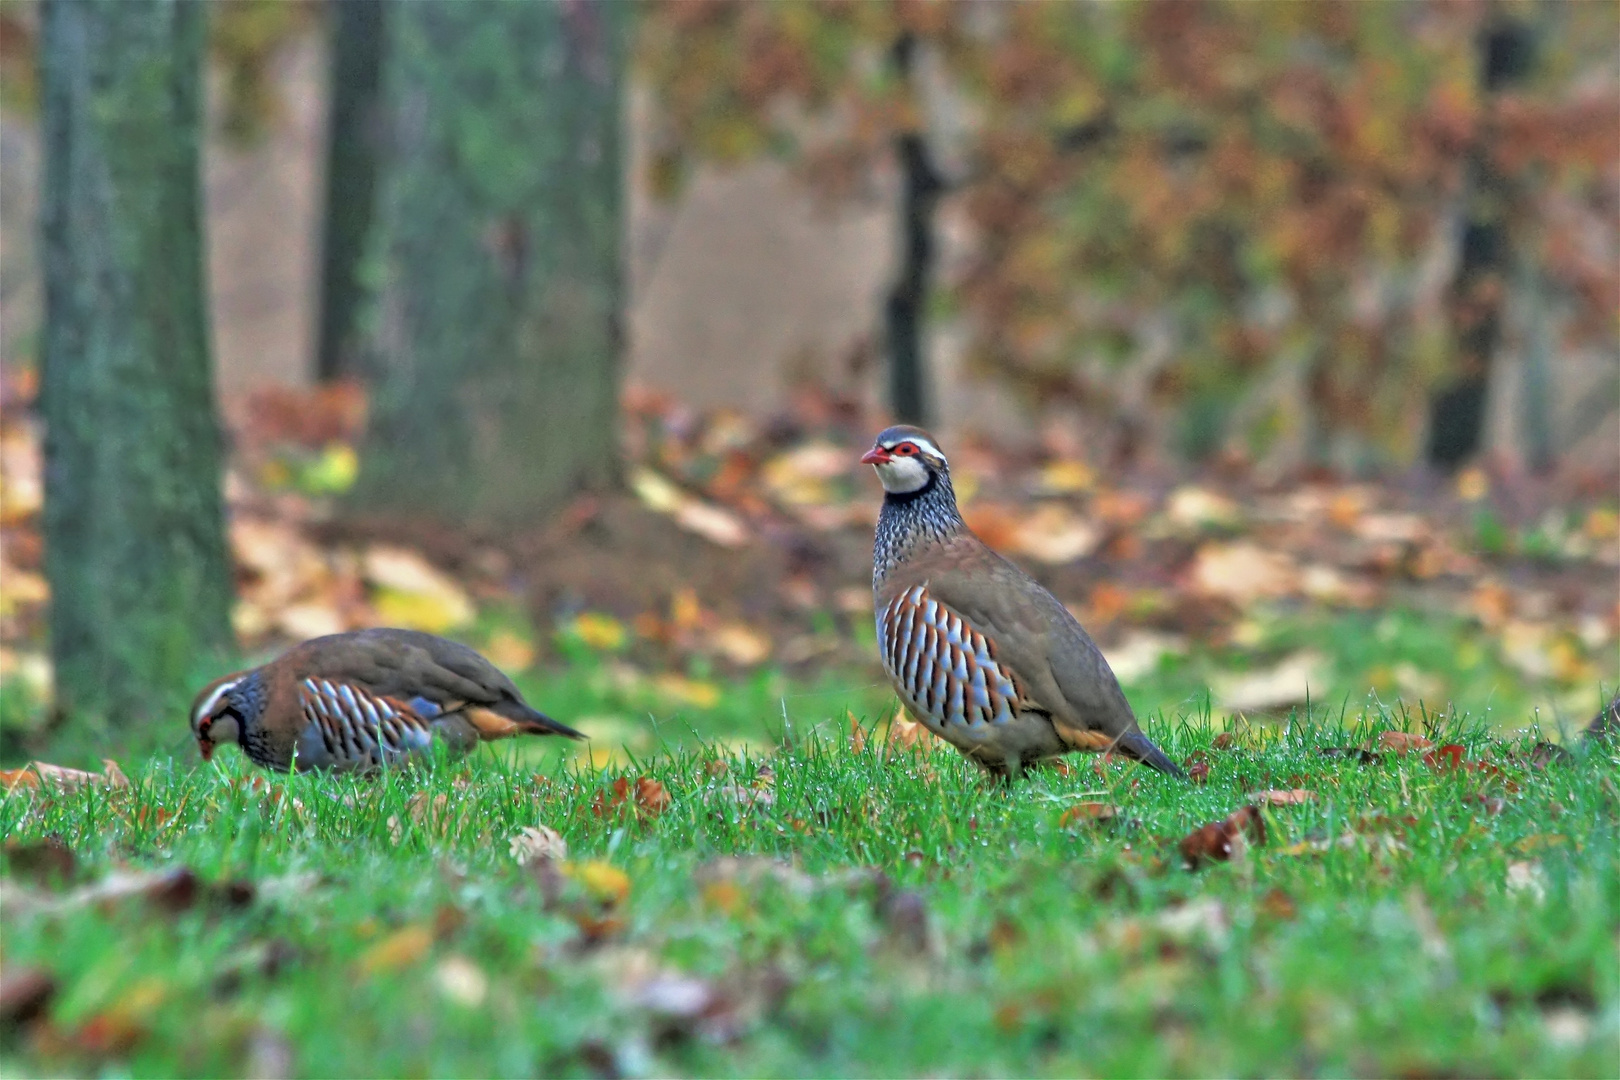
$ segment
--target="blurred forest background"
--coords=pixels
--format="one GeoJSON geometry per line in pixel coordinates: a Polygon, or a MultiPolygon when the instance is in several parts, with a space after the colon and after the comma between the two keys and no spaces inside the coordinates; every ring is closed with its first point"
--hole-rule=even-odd
{"type": "Polygon", "coordinates": [[[720,676],[755,679],[754,704],[792,680],[873,668],[865,558],[878,498],[849,453],[891,416],[940,428],[977,530],[1039,571],[1099,634],[1128,685],[1157,678],[1156,705],[1210,685],[1230,712],[1274,711],[1323,686],[1440,702],[1495,692],[1480,663],[1531,688],[1505,700],[1578,718],[1616,678],[1620,376],[1620,8],[1611,3],[1413,0],[1361,3],[692,2],[631,4],[329,0],[6,0],[0,7],[0,340],[5,396],[0,452],[0,668],[11,752],[49,737],[73,714],[174,719],[211,655],[379,621],[459,631],[516,669],[556,655],[590,666],[593,709],[716,708],[720,676]],[[1366,656],[1343,646],[1350,625],[1369,630],[1366,656]]]}

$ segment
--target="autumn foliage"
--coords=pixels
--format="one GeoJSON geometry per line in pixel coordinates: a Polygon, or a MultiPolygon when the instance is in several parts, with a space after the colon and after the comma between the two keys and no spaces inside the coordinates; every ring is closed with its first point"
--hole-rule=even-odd
{"type": "Polygon", "coordinates": [[[650,7],[642,48],[661,123],[651,178],[655,190],[672,191],[694,160],[735,162],[771,152],[795,163],[822,194],[870,193],[901,134],[923,134],[949,193],[946,221],[971,239],[947,271],[953,300],[972,332],[972,363],[1041,401],[1070,401],[1106,423],[1115,451],[1127,451],[1147,409],[1176,418],[1183,450],[1201,454],[1227,445],[1257,453],[1287,439],[1318,458],[1404,460],[1418,451],[1426,394],[1468,361],[1456,340],[1484,306],[1499,316],[1504,291],[1527,282],[1552,305],[1566,344],[1609,340],[1616,287],[1615,229],[1620,166],[1620,104],[1609,50],[1619,29],[1612,4],[1530,5],[1443,2],[1271,4],[1212,3],[756,3],[715,0],[650,7]],[[1455,285],[1460,227],[1487,174],[1506,205],[1494,207],[1524,278],[1455,285]],[[1510,21],[1538,45],[1527,76],[1506,90],[1486,87],[1488,32],[1510,21]],[[902,39],[922,45],[926,63],[898,66],[890,61],[902,39]],[[1148,375],[1145,392],[1119,377],[1125,362],[1148,375]]]}

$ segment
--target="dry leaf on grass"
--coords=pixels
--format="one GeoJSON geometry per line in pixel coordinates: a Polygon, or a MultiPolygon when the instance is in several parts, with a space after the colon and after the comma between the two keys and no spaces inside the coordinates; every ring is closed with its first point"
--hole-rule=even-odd
{"type": "Polygon", "coordinates": [[[1097,525],[1059,503],[1044,503],[1018,521],[1013,533],[1013,549],[1033,560],[1050,565],[1061,565],[1083,557],[1094,551],[1102,538],[1102,531],[1097,525]]]}
{"type": "Polygon", "coordinates": [[[598,817],[612,816],[627,804],[632,804],[639,819],[648,819],[658,817],[670,807],[672,800],[662,783],[650,777],[640,777],[633,781],[625,776],[614,780],[610,788],[598,791],[592,802],[592,813],[598,817]]]}
{"type": "Polygon", "coordinates": [[[74,890],[59,897],[44,896],[23,889],[7,889],[4,905],[12,911],[29,910],[64,912],[87,906],[112,909],[134,900],[146,901],[159,913],[174,915],[201,904],[227,908],[242,908],[252,903],[258,892],[253,884],[241,881],[205,882],[189,868],[184,866],[162,871],[142,872],[116,871],[100,881],[74,890]]]}
{"type": "Polygon", "coordinates": [[[1215,679],[1214,690],[1222,705],[1232,711],[1253,712],[1274,709],[1305,702],[1314,687],[1319,689],[1325,684],[1328,665],[1326,658],[1313,650],[1303,650],[1290,655],[1269,670],[1215,679]]]}
{"type": "Polygon", "coordinates": [[[1057,822],[1060,828],[1083,824],[1102,824],[1113,820],[1118,812],[1116,807],[1108,803],[1089,801],[1074,804],[1063,811],[1057,822]]]}
{"type": "Polygon", "coordinates": [[[1287,790],[1274,789],[1257,792],[1251,797],[1254,804],[1258,805],[1281,806],[1290,806],[1301,805],[1315,798],[1314,792],[1306,789],[1291,789],[1287,790]]]}
{"type": "Polygon", "coordinates": [[[1465,748],[1457,744],[1447,744],[1425,753],[1422,759],[1426,765],[1437,771],[1453,771],[1462,767],[1465,748]]]}
{"type": "Polygon", "coordinates": [[[524,827],[509,840],[509,852],[518,865],[526,865],[535,860],[543,858],[561,860],[567,858],[568,848],[566,841],[556,830],[544,825],[524,827]]]}
{"type": "Polygon", "coordinates": [[[48,788],[60,791],[70,790],[89,784],[99,784],[114,789],[128,788],[130,783],[117,764],[110,759],[103,759],[104,773],[96,773],[35,761],[18,769],[0,770],[0,786],[9,792],[18,788],[29,789],[48,788]]]}
{"type": "Polygon", "coordinates": [[[1380,735],[1379,744],[1382,749],[1403,756],[1409,753],[1425,751],[1433,745],[1432,741],[1420,735],[1405,732],[1387,731],[1380,735]]]}
{"type": "Polygon", "coordinates": [[[23,1026],[43,1017],[56,990],[56,982],[49,972],[37,967],[12,967],[0,973],[0,1029],[23,1026]]]}
{"type": "Polygon", "coordinates": [[[38,841],[28,842],[12,840],[5,841],[4,852],[9,873],[15,876],[31,878],[47,884],[70,882],[76,874],[77,863],[73,850],[57,838],[47,838],[38,841]]]}
{"type": "Polygon", "coordinates": [[[1224,598],[1242,607],[1258,599],[1270,599],[1290,595],[1298,589],[1298,569],[1292,558],[1281,552],[1266,549],[1246,540],[1228,544],[1208,543],[1199,548],[1192,569],[1192,585],[1206,595],[1224,598]]]}
{"type": "Polygon", "coordinates": [[[691,495],[658,473],[644,467],[634,470],[631,479],[631,488],[645,505],[657,512],[669,515],[682,528],[723,547],[737,547],[746,543],[751,535],[743,522],[729,511],[691,495]]]}
{"type": "Polygon", "coordinates": [[[481,1005],[487,996],[489,981],[487,976],[480,967],[464,956],[452,955],[441,961],[434,971],[434,981],[440,993],[449,1000],[468,1008],[475,1008],[481,1005]]]}
{"type": "Polygon", "coordinates": [[[365,580],[379,590],[375,602],[379,616],[390,625],[439,633],[470,621],[476,616],[476,609],[467,594],[455,580],[436,568],[417,552],[400,547],[373,545],[364,552],[362,567],[365,580]]]}
{"type": "Polygon", "coordinates": [[[428,953],[434,939],[431,929],[422,925],[412,925],[398,930],[366,950],[357,963],[359,974],[369,976],[394,972],[418,962],[428,953]]]}
{"type": "Polygon", "coordinates": [[[1179,850],[1188,869],[1196,869],[1207,861],[1227,861],[1241,854],[1247,842],[1259,846],[1265,843],[1266,836],[1264,821],[1258,809],[1252,805],[1241,808],[1223,820],[1204,825],[1181,840],[1179,850]]]}

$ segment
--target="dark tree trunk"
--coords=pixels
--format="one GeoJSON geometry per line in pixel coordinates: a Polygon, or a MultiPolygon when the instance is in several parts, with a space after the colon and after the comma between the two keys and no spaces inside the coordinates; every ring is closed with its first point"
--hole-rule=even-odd
{"type": "MultiPolygon", "coordinates": [[[[927,311],[935,259],[935,221],[937,205],[945,185],[934,166],[925,135],[919,131],[901,133],[895,140],[895,151],[901,172],[900,239],[900,266],[886,303],[886,330],[889,358],[889,393],[891,410],[899,421],[924,425],[932,421],[929,383],[924,345],[927,311]]],[[[892,57],[897,75],[904,81],[911,79],[917,42],[913,35],[905,34],[895,44],[892,57]]]]}
{"type": "Polygon", "coordinates": [[[100,712],[122,724],[172,715],[208,654],[229,647],[231,587],[223,528],[220,437],[214,412],[202,267],[199,160],[205,5],[167,0],[49,0],[43,6],[40,50],[44,157],[42,242],[45,292],[41,408],[45,424],[45,566],[51,589],[50,626],[59,709],[100,712]]]}
{"type": "Polygon", "coordinates": [[[374,217],[377,165],[382,123],[379,93],[385,35],[385,0],[341,0],[329,6],[331,54],[324,224],[317,378],[324,382],[360,374],[358,360],[361,309],[364,298],[362,271],[365,244],[374,217]]]}
{"type": "Polygon", "coordinates": [[[621,287],[621,79],[628,5],[607,3],[500,3],[421,0],[391,7],[383,89],[391,128],[371,257],[384,283],[371,344],[377,366],[372,417],[355,504],[371,511],[481,524],[532,525],[571,493],[616,479],[621,287]]]}
{"type": "Polygon", "coordinates": [[[1470,154],[1465,179],[1465,206],[1458,265],[1449,295],[1454,356],[1452,379],[1435,391],[1431,400],[1428,457],[1432,465],[1453,470],[1477,454],[1483,438],[1492,360],[1499,345],[1511,255],[1508,215],[1513,196],[1510,180],[1499,171],[1493,159],[1493,125],[1489,114],[1494,96],[1528,76],[1533,63],[1534,39],[1531,26],[1499,13],[1493,16],[1482,31],[1478,42],[1479,79],[1486,100],[1487,118],[1470,154]]]}

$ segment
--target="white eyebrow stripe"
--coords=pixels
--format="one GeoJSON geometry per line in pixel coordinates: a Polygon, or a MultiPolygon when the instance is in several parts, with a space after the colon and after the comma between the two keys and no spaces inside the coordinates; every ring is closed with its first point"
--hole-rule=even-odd
{"type": "Polygon", "coordinates": [[[945,456],[929,440],[916,436],[909,436],[895,441],[886,448],[891,450],[905,442],[909,442],[915,445],[922,451],[936,457],[942,458],[945,456]]]}
{"type": "Polygon", "coordinates": [[[235,687],[242,680],[238,678],[221,684],[194,710],[193,719],[198,720],[210,714],[212,710],[222,697],[235,687]]]}

